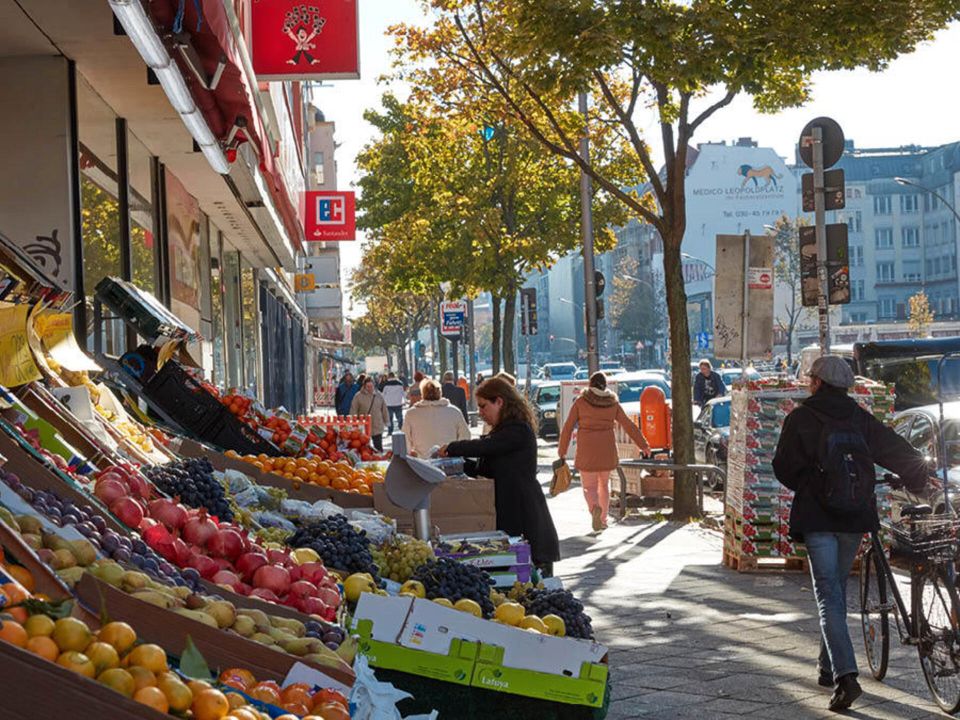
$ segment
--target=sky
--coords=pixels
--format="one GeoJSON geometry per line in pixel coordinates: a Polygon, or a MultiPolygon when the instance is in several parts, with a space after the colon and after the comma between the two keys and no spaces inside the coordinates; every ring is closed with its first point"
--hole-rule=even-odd
{"type": "MultiPolygon", "coordinates": [[[[912,144],[931,146],[960,140],[960,94],[956,89],[956,75],[960,62],[960,24],[953,24],[912,54],[898,58],[881,74],[862,70],[815,74],[812,101],[805,106],[771,115],[756,112],[748,96],[741,96],[700,127],[694,142],[732,141],[740,137],[751,137],[763,147],[772,147],[792,164],[799,132],[810,119],[825,115],[835,118],[857,147],[895,147],[912,144]]],[[[350,189],[357,179],[354,159],[363,146],[375,139],[374,129],[362,117],[367,108],[379,106],[380,97],[389,87],[379,77],[390,72],[392,39],[386,33],[388,26],[399,23],[426,23],[417,0],[368,0],[360,5],[361,80],[331,82],[314,93],[314,102],[336,126],[338,181],[340,189],[350,189]]],[[[361,258],[362,232],[356,242],[344,242],[341,247],[342,276],[345,280],[361,258]]],[[[658,136],[655,116],[652,112],[642,125],[655,148],[658,136]]],[[[359,313],[351,309],[345,293],[345,313],[349,318],[359,313]]]]}

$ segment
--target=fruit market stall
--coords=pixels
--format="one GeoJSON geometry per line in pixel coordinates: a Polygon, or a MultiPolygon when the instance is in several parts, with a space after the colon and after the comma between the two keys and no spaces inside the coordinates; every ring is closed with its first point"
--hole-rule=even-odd
{"type": "MultiPolygon", "coordinates": [[[[763,378],[735,388],[732,393],[727,481],[725,490],[724,565],[742,571],[769,569],[806,569],[806,550],[789,538],[789,519],[793,493],[779,483],[774,474],[772,464],[784,419],[809,393],[806,387],[783,378],[763,378]]],[[[884,423],[893,418],[894,387],[858,377],[850,394],[862,407],[884,423]]],[[[878,486],[877,493],[881,513],[889,509],[889,498],[884,486],[878,486]]]]}

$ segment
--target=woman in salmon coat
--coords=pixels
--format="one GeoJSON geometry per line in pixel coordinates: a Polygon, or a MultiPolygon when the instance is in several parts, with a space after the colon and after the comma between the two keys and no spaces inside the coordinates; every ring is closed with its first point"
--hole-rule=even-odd
{"type": "Polygon", "coordinates": [[[606,376],[600,371],[591,376],[588,387],[575,401],[561,431],[558,452],[561,459],[566,457],[574,427],[578,428],[576,454],[574,465],[579,472],[584,495],[592,518],[593,531],[598,532],[606,528],[609,505],[609,474],[618,467],[619,459],[614,428],[618,422],[645,455],[649,453],[650,448],[639,427],[630,421],[613,392],[607,389],[606,376]]]}

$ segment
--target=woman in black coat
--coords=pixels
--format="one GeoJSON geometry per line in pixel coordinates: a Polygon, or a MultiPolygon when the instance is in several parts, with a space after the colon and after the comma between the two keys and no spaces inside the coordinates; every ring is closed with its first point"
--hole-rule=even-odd
{"type": "Polygon", "coordinates": [[[489,434],[479,439],[453,442],[440,449],[440,455],[477,458],[476,463],[468,461],[467,470],[469,475],[492,478],[495,484],[497,528],[511,535],[523,535],[530,544],[533,561],[549,573],[553,562],[560,559],[558,536],[541,487],[537,479],[537,461],[536,418],[530,406],[512,385],[497,376],[483,382],[476,390],[479,415],[492,429],[489,434]]]}

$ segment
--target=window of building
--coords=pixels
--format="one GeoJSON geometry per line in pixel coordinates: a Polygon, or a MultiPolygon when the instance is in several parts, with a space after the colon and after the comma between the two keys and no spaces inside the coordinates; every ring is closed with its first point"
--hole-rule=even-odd
{"type": "Polygon", "coordinates": [[[877,228],[875,231],[875,244],[876,248],[880,249],[893,248],[893,232],[892,228],[877,228]]]}
{"type": "Polygon", "coordinates": [[[849,232],[862,232],[862,213],[859,211],[853,211],[847,214],[846,221],[849,232]]]}
{"type": "Polygon", "coordinates": [[[325,181],[324,162],[324,153],[318,151],[314,153],[314,178],[317,185],[323,185],[325,181]]]}
{"type": "Polygon", "coordinates": [[[876,270],[877,282],[894,282],[894,262],[890,261],[891,262],[878,262],[876,265],[876,270]]]}
{"type": "Polygon", "coordinates": [[[879,305],[879,309],[878,313],[880,318],[894,318],[896,315],[896,299],[893,297],[881,297],[878,299],[879,305]]]}
{"type": "Polygon", "coordinates": [[[873,197],[874,215],[890,215],[892,212],[892,206],[891,197],[888,195],[878,195],[873,197]]]}
{"type": "Polygon", "coordinates": [[[853,280],[851,284],[851,300],[855,302],[864,300],[864,290],[865,282],[862,278],[858,280],[853,280]]]}
{"type": "Polygon", "coordinates": [[[851,323],[865,323],[867,320],[867,312],[852,312],[848,314],[851,323]]]}
{"type": "Polygon", "coordinates": [[[152,204],[152,181],[151,154],[144,144],[131,133],[128,133],[129,180],[130,184],[131,252],[133,282],[136,286],[153,294],[157,294],[157,250],[154,235],[154,216],[152,204]]]}
{"type": "Polygon", "coordinates": [[[919,209],[919,199],[917,195],[913,194],[905,194],[900,196],[900,208],[902,213],[916,213],[919,209]]]}
{"type": "Polygon", "coordinates": [[[851,266],[863,266],[864,262],[863,246],[861,245],[850,246],[851,260],[851,266]]]}
{"type": "Polygon", "coordinates": [[[921,264],[919,260],[904,260],[902,263],[902,276],[903,280],[909,282],[921,280],[921,264]]]}
{"type": "Polygon", "coordinates": [[[919,228],[914,226],[906,227],[901,228],[902,247],[918,247],[920,242],[920,237],[919,228]]]}

